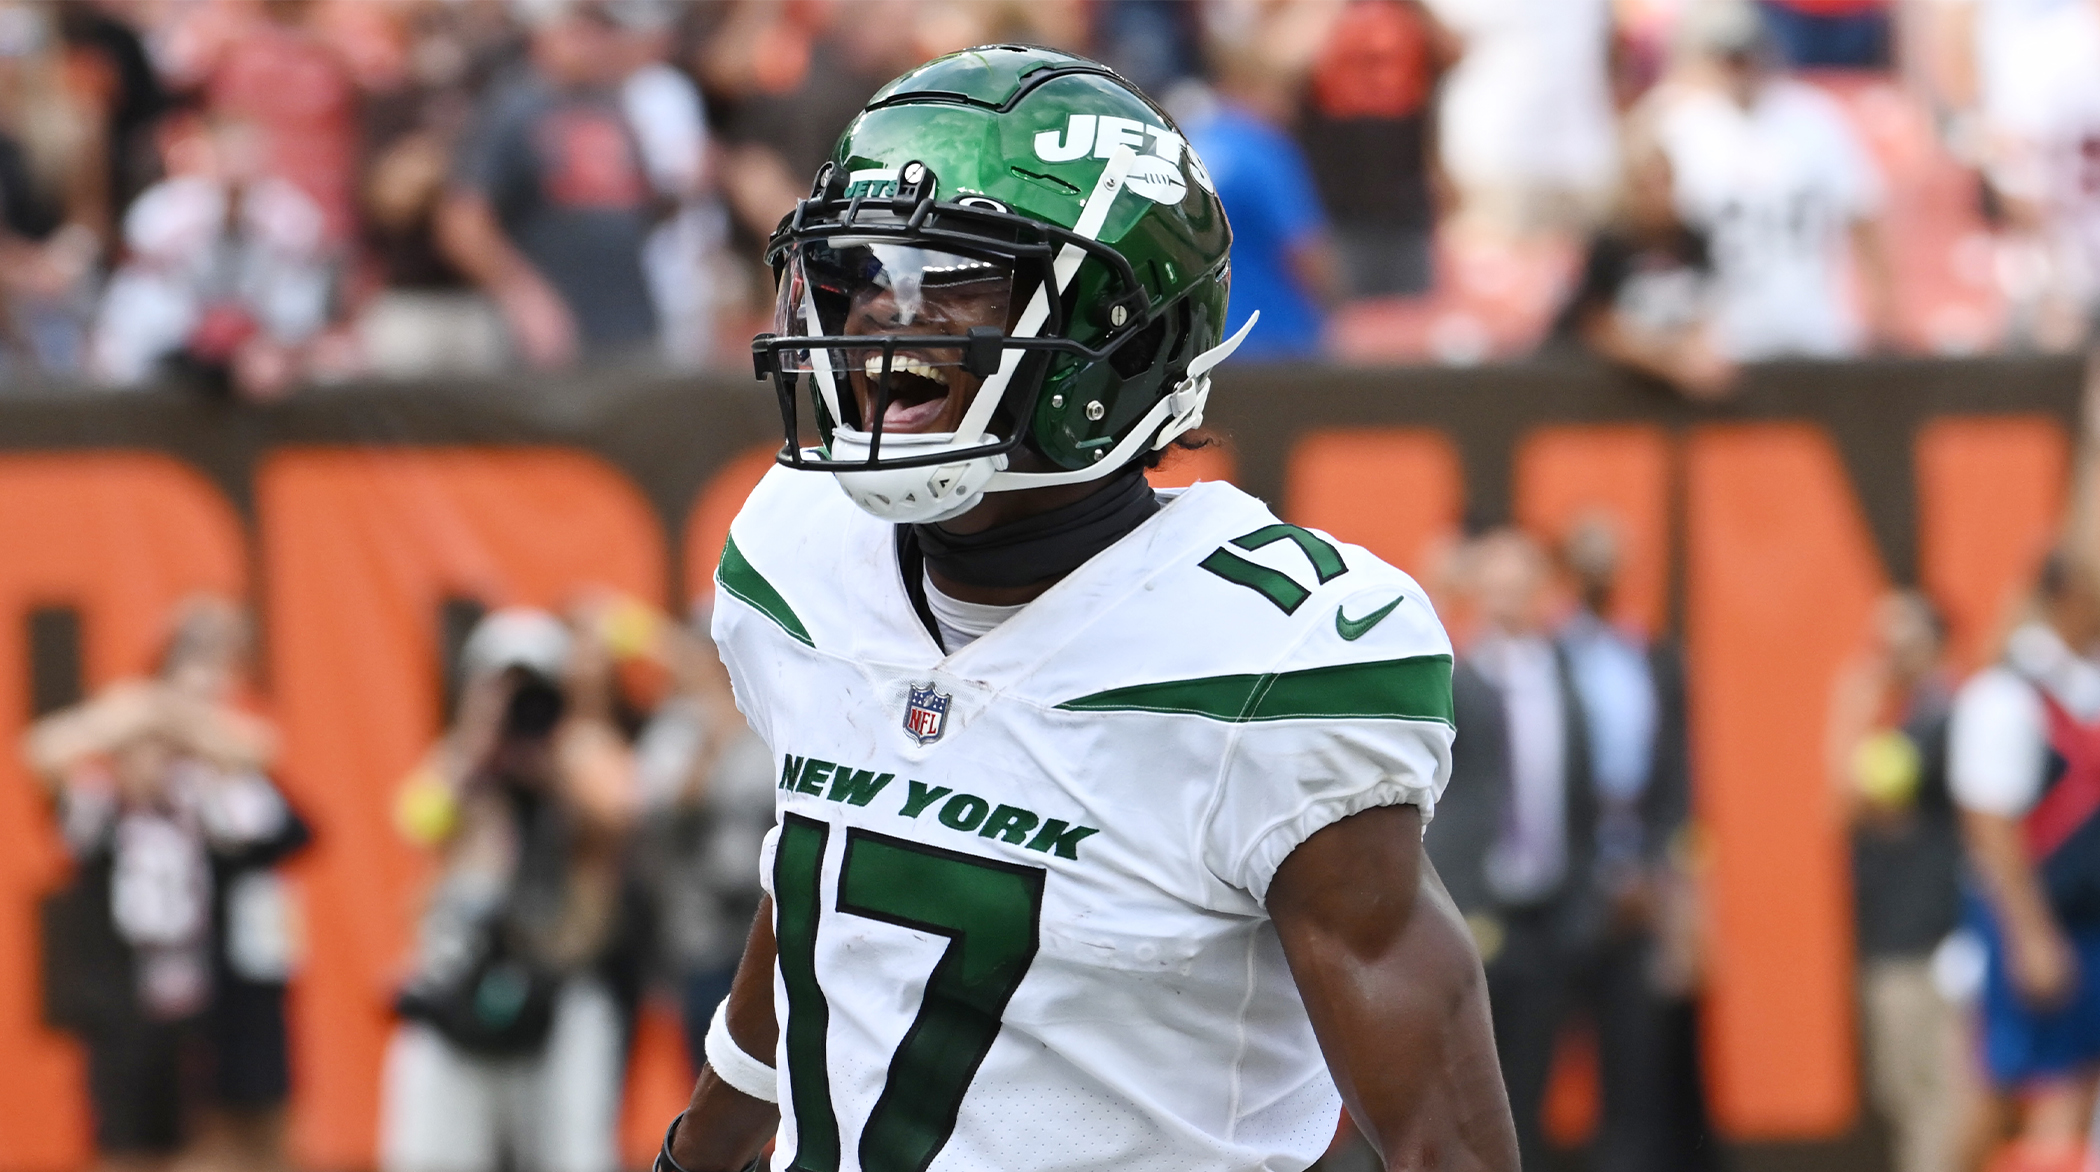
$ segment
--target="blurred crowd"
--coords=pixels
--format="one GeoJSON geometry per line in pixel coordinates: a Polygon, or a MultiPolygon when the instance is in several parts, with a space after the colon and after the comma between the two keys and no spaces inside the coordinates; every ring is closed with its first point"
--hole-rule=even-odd
{"type": "MultiPolygon", "coordinates": [[[[1986,665],[1965,679],[1952,664],[1942,613],[1915,589],[1885,595],[1832,684],[1823,736],[1829,803],[1819,810],[1773,809],[1773,817],[1824,817],[1849,842],[1862,1094],[1891,1172],[2088,1172],[2100,1164],[2092,1133],[2100,1074],[2100,679],[2100,578],[2089,560],[2060,551],[2045,558],[2007,617],[1986,665]]],[[[1494,528],[1447,544],[1424,577],[1456,645],[1453,781],[1424,839],[1485,960],[1496,1038],[1527,1170],[1563,1167],[1573,1148],[1598,1172],[1682,1172],[1725,1167],[1708,1124],[1697,1024],[1709,935],[1698,894],[1702,861],[1681,649],[1618,605],[1624,546],[1612,515],[1594,511],[1553,534],[1494,528]],[[1573,1053],[1587,1054],[1594,1070],[1594,1117],[1570,1119],[1549,1100],[1573,1053]]],[[[1376,1168],[1366,1147],[1345,1167],[1376,1168]]]]}
{"type": "Polygon", "coordinates": [[[2100,6],[2091,0],[414,0],[377,5],[344,0],[13,0],[0,6],[0,383],[135,386],[172,379],[257,400],[347,379],[478,376],[589,363],[683,368],[738,364],[771,299],[759,245],[806,185],[847,119],[882,82],[924,59],[976,43],[1019,41],[1064,47],[1106,60],[1169,107],[1208,163],[1235,226],[1234,316],[1263,311],[1244,359],[1474,362],[1569,345],[1594,351],[1701,399],[1727,394],[1739,363],[1779,357],[2076,348],[2100,298],[2100,6]]]}
{"type": "MultiPolygon", "coordinates": [[[[587,594],[561,615],[523,607],[483,615],[451,653],[447,727],[396,790],[392,816],[402,838],[434,861],[393,1003],[396,1025],[384,1061],[378,1166],[391,1172],[466,1172],[504,1167],[561,1172],[611,1172],[621,1166],[615,1135],[637,1014],[646,995],[677,1005],[696,1067],[708,1021],[728,989],[760,900],[760,842],[774,820],[771,757],[737,715],[724,672],[706,636],[629,597],[587,594]]],[[[24,743],[75,866],[41,910],[45,1018],[82,1042],[99,1166],[114,1171],[281,1172],[291,1079],[284,995],[303,952],[297,907],[275,870],[314,836],[272,777],[278,738],[250,686],[252,637],[244,611],[223,598],[195,597],[176,609],[155,676],[121,681],[34,724],[24,743]]]]}

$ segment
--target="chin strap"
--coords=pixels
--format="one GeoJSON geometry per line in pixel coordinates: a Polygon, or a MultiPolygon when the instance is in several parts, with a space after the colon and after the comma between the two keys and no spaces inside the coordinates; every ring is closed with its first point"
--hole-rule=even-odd
{"type": "Polygon", "coordinates": [[[1237,332],[1220,344],[1200,354],[1190,362],[1185,376],[1167,398],[1170,416],[1153,445],[1155,450],[1163,449],[1181,435],[1201,425],[1210,387],[1209,372],[1234,353],[1260,318],[1256,310],[1237,332]]]}

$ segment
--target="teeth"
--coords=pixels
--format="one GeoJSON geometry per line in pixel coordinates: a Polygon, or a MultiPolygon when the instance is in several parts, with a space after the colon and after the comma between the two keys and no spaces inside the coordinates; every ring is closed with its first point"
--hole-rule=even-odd
{"type": "MultiPolygon", "coordinates": [[[[940,376],[935,373],[937,367],[921,358],[901,354],[895,356],[891,364],[892,374],[914,374],[940,382],[940,376]]],[[[868,357],[865,363],[865,373],[870,380],[880,380],[883,362],[880,353],[868,357]]]]}

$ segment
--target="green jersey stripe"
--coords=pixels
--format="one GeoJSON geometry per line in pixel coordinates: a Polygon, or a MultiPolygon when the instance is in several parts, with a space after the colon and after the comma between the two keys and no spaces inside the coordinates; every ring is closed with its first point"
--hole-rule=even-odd
{"type": "Polygon", "coordinates": [[[813,647],[813,641],[797,615],[773,586],[747,561],[732,537],[725,541],[716,576],[723,589],[763,613],[798,641],[813,647]]]}
{"type": "Polygon", "coordinates": [[[1438,655],[1329,666],[1282,673],[1230,675],[1158,682],[1110,690],[1059,703],[1059,710],[1100,712],[1121,711],[1185,714],[1234,723],[1310,718],[1386,719],[1453,722],[1450,655],[1438,655]]]}

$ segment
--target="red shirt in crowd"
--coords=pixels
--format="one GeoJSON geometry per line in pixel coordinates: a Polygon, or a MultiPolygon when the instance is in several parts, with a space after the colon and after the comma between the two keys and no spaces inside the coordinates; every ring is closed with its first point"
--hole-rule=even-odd
{"type": "Polygon", "coordinates": [[[1860,15],[1889,8],[1889,0],[1772,0],[1775,4],[1807,15],[1836,17],[1860,15]]]}
{"type": "Polygon", "coordinates": [[[253,123],[264,133],[270,172],[298,186],[322,209],[329,241],[345,242],[354,229],[357,152],[357,86],[347,62],[328,42],[309,30],[259,20],[223,44],[208,75],[206,94],[212,111],[253,123]]]}

